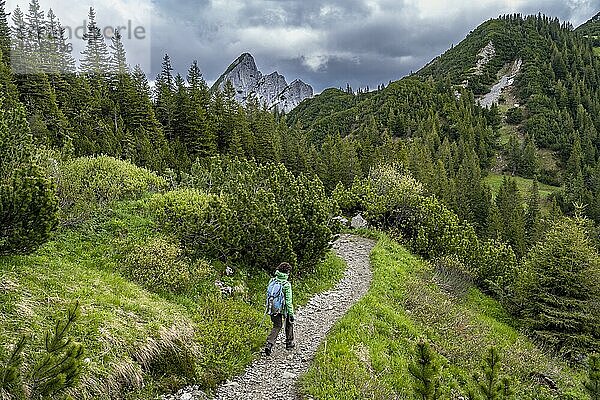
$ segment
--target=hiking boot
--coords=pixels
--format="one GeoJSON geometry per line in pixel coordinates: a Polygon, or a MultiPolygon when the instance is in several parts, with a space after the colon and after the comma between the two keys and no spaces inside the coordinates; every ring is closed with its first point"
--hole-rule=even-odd
{"type": "Polygon", "coordinates": [[[264,352],[266,356],[270,356],[272,352],[272,345],[268,343],[265,347],[264,352]]]}
{"type": "Polygon", "coordinates": [[[291,350],[295,348],[295,343],[291,342],[293,343],[286,343],[286,350],[291,350]]]}

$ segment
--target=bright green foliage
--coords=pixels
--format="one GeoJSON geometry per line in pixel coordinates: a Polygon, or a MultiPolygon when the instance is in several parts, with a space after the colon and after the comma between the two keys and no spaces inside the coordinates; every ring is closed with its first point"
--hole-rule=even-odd
{"type": "Polygon", "coordinates": [[[159,237],[150,239],[146,243],[136,248],[129,254],[123,268],[127,276],[132,280],[139,283],[150,291],[163,292],[168,291],[176,293],[183,292],[191,289],[193,284],[210,274],[211,268],[207,262],[200,260],[192,264],[183,254],[182,250],[175,244],[164,238],[159,237]]]}
{"type": "Polygon", "coordinates": [[[512,399],[512,392],[509,378],[500,376],[502,358],[495,347],[490,347],[485,356],[482,366],[481,375],[475,375],[475,391],[469,393],[469,399],[496,400],[507,400],[512,399]]]}
{"type": "Polygon", "coordinates": [[[164,231],[175,235],[180,241],[183,247],[195,258],[204,258],[243,265],[253,268],[270,270],[284,260],[295,264],[295,258],[289,238],[288,228],[275,202],[272,194],[261,189],[252,195],[240,191],[234,196],[205,194],[193,188],[166,193],[153,199],[159,221],[164,231]]]}
{"type": "Polygon", "coordinates": [[[518,258],[522,257],[525,253],[525,212],[522,199],[519,193],[516,181],[505,177],[501,186],[495,199],[501,219],[502,224],[501,235],[501,239],[507,242],[513,249],[518,258]]]}
{"type": "Polygon", "coordinates": [[[527,245],[529,248],[536,244],[538,240],[540,240],[543,234],[544,229],[542,217],[540,194],[539,193],[539,185],[537,179],[534,178],[527,201],[527,208],[525,216],[525,229],[527,234],[526,237],[527,245]]]}
{"type": "MultiPolygon", "coordinates": [[[[248,227],[250,238],[244,243],[258,253],[262,252],[263,245],[256,241],[263,236],[258,233],[264,228],[259,228],[262,220],[266,224],[279,232],[276,242],[281,241],[286,248],[289,239],[294,254],[288,254],[286,250],[281,254],[291,258],[288,261],[298,261],[296,272],[302,275],[311,271],[323,257],[333,236],[329,224],[333,211],[331,202],[326,195],[322,184],[318,178],[311,178],[302,174],[296,177],[281,164],[272,164],[260,165],[253,162],[226,158],[212,158],[207,165],[195,163],[190,175],[183,176],[183,184],[217,195],[221,195],[234,217],[232,221],[248,227]],[[250,234],[256,228],[256,234],[250,234]]],[[[275,266],[272,260],[268,265],[263,264],[262,268],[271,268],[275,266]]],[[[246,235],[241,230],[240,235],[246,235]]]]}
{"type": "Polygon", "coordinates": [[[414,398],[413,383],[409,368],[414,359],[415,338],[426,337],[437,356],[441,386],[444,391],[442,399],[459,398],[461,388],[480,367],[480,363],[491,346],[496,347],[504,359],[501,375],[510,376],[512,389],[519,400],[557,400],[567,398],[586,400],[580,371],[560,358],[554,358],[514,327],[517,323],[499,303],[471,287],[466,295],[460,297],[448,292],[431,277],[436,273],[430,264],[382,234],[370,258],[374,274],[368,293],[336,323],[319,349],[308,371],[301,379],[302,395],[318,400],[337,399],[343,400],[366,399],[381,400],[414,398]],[[548,373],[560,389],[552,390],[531,376],[532,371],[548,373]]]}
{"type": "Polygon", "coordinates": [[[153,192],[166,188],[166,181],[154,173],[125,161],[118,160],[114,158],[105,156],[97,157],[84,157],[71,160],[59,165],[55,178],[58,184],[58,192],[61,209],[72,214],[85,212],[96,207],[113,201],[138,198],[148,192],[153,192]]]}
{"type": "Polygon", "coordinates": [[[434,354],[429,345],[426,341],[421,340],[416,344],[414,361],[409,366],[409,371],[414,381],[414,392],[417,398],[421,400],[435,400],[441,398],[441,390],[439,376],[439,366],[435,358],[434,354]]]}
{"type": "MultiPolygon", "coordinates": [[[[514,253],[511,248],[499,242],[479,240],[473,226],[459,219],[457,215],[435,197],[424,195],[422,186],[408,174],[392,166],[380,166],[371,170],[368,178],[356,182],[350,190],[352,194],[344,196],[359,203],[359,208],[365,212],[365,216],[372,225],[398,233],[417,254],[433,259],[450,255],[454,255],[464,263],[476,283],[487,290],[499,290],[513,280],[516,262],[514,253]]],[[[345,204],[353,204],[350,200],[345,204]]]]}
{"type": "Polygon", "coordinates": [[[517,286],[523,319],[533,335],[564,356],[575,357],[590,350],[596,349],[600,342],[600,309],[597,305],[600,298],[600,257],[589,236],[584,219],[558,219],[544,239],[537,244],[528,255],[524,265],[525,271],[518,281],[517,286]]]}
{"type": "Polygon", "coordinates": [[[600,356],[596,355],[590,356],[588,361],[589,365],[589,369],[588,378],[584,385],[586,389],[590,396],[591,400],[600,400],[600,356]]]}
{"type": "Polygon", "coordinates": [[[20,105],[8,110],[0,109],[0,255],[12,253],[25,253],[31,251],[47,240],[52,229],[57,225],[57,205],[55,188],[39,165],[36,152],[23,109],[20,105]]]}
{"type": "Polygon", "coordinates": [[[68,310],[66,318],[57,320],[53,330],[46,333],[44,339],[44,350],[36,359],[24,364],[22,357],[22,353],[28,340],[24,337],[15,345],[6,363],[0,365],[0,395],[4,398],[19,400],[57,399],[66,399],[70,398],[66,393],[67,389],[75,387],[83,370],[83,363],[84,351],[81,345],[73,342],[69,335],[71,329],[77,318],[80,306],[77,304],[68,310]]]}

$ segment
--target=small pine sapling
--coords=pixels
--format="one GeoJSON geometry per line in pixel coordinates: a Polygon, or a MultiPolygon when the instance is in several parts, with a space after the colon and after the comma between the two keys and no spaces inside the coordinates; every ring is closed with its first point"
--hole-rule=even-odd
{"type": "Polygon", "coordinates": [[[409,366],[409,372],[413,378],[414,382],[413,386],[416,397],[422,400],[435,400],[441,398],[440,378],[439,380],[440,368],[438,362],[436,361],[428,343],[421,339],[417,344],[415,350],[415,357],[413,362],[409,366]]]}
{"type": "Polygon", "coordinates": [[[21,372],[23,364],[23,360],[22,356],[23,350],[27,342],[26,336],[23,336],[14,347],[7,360],[0,362],[0,399],[11,398],[20,398],[24,397],[21,372]]]}
{"type": "Polygon", "coordinates": [[[46,333],[45,338],[45,352],[42,356],[34,365],[29,374],[28,385],[31,398],[45,398],[50,397],[55,398],[67,389],[75,386],[82,371],[84,350],[80,344],[75,343],[67,336],[78,315],[79,305],[78,303],[69,309],[65,319],[57,321],[53,330],[46,333]]]}
{"type": "Polygon", "coordinates": [[[482,374],[474,376],[475,383],[474,388],[470,388],[467,398],[471,400],[477,399],[492,400],[507,400],[512,399],[513,393],[509,377],[500,377],[501,363],[501,358],[496,348],[489,348],[482,364],[482,374]]]}
{"type": "Polygon", "coordinates": [[[600,355],[592,355],[589,359],[589,367],[588,378],[584,384],[586,390],[590,396],[591,400],[600,400],[600,355]]]}

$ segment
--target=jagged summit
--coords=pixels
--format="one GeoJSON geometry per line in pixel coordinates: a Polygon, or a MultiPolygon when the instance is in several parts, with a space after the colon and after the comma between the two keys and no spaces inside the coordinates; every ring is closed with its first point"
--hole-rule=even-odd
{"type": "Polygon", "coordinates": [[[244,104],[250,96],[256,97],[261,104],[265,104],[270,108],[276,108],[284,112],[288,112],[298,105],[303,100],[313,96],[313,88],[300,80],[294,80],[289,86],[284,76],[276,71],[264,76],[258,68],[252,55],[248,53],[243,53],[232,63],[213,85],[213,90],[218,88],[222,90],[227,81],[231,81],[235,89],[236,93],[235,99],[239,102],[244,104]]]}

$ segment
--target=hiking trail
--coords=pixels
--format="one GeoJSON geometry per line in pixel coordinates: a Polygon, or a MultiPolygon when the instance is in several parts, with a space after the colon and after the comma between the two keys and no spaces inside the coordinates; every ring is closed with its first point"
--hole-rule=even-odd
{"type": "MultiPolygon", "coordinates": [[[[369,256],[375,244],[373,240],[346,234],[342,234],[334,243],[333,250],[348,264],[344,276],[333,289],[316,295],[304,306],[297,309],[294,330],[296,348],[291,351],[286,350],[284,328],[280,333],[271,356],[262,355],[246,368],[245,372],[220,386],[216,392],[214,400],[236,400],[241,399],[256,400],[277,399],[284,400],[297,399],[296,386],[299,377],[308,370],[319,346],[335,323],[361,298],[367,293],[372,277],[369,256]]],[[[184,400],[205,399],[197,389],[190,388],[181,390],[177,395],[163,396],[163,399],[184,400]]]]}

